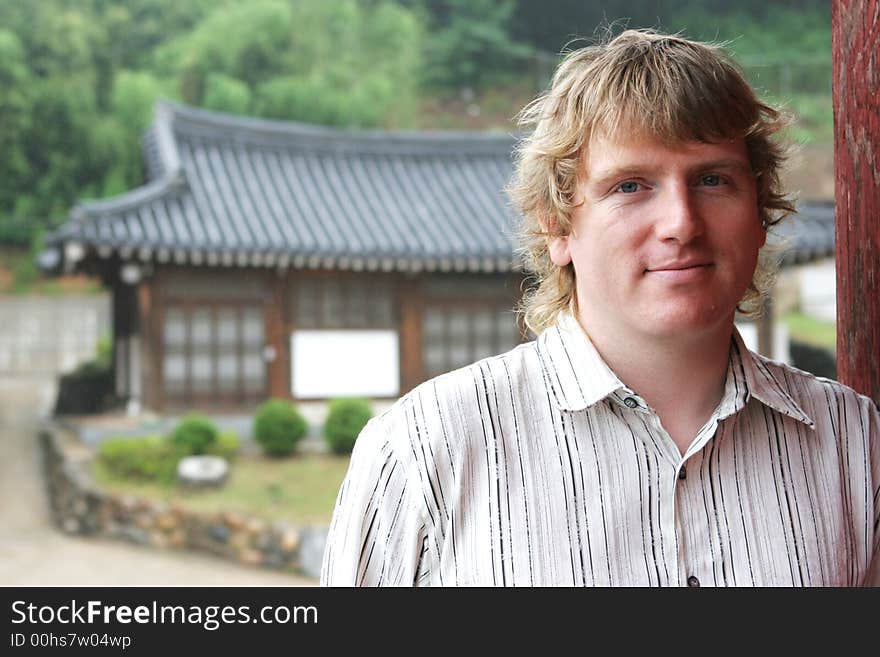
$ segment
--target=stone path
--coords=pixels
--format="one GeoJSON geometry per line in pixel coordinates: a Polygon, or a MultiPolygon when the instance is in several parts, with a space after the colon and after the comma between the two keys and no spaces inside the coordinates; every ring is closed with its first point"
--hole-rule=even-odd
{"type": "Polygon", "coordinates": [[[249,567],[214,557],[191,552],[161,551],[115,541],[69,536],[51,526],[39,462],[36,435],[40,419],[46,416],[54,400],[54,382],[48,378],[20,376],[14,379],[0,377],[0,586],[278,586],[317,585],[315,580],[274,571],[249,567]]]}

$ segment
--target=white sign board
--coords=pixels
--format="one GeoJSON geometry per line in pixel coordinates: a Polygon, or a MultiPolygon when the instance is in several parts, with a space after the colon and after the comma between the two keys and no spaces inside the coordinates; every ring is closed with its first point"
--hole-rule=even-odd
{"type": "Polygon", "coordinates": [[[371,397],[393,397],[399,395],[399,349],[397,332],[392,330],[346,330],[342,331],[300,330],[291,333],[291,389],[294,397],[300,399],[352,396],[371,397]]]}

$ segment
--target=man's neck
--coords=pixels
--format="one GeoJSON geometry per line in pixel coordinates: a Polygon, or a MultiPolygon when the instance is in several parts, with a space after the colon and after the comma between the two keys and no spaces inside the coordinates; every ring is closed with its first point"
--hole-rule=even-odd
{"type": "Polygon", "coordinates": [[[583,318],[578,317],[579,322],[604,360],[625,385],[640,395],[657,413],[663,426],[683,454],[717,407],[723,396],[733,328],[732,319],[710,331],[686,338],[657,339],[641,334],[625,334],[618,331],[602,331],[601,322],[586,323],[583,318]]]}

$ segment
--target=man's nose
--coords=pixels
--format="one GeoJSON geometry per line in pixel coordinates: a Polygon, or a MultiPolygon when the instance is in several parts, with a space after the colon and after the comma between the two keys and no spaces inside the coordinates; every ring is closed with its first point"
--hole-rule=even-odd
{"type": "Polygon", "coordinates": [[[703,233],[704,229],[703,219],[692,189],[687,184],[676,184],[669,187],[663,197],[663,201],[656,224],[657,237],[662,240],[673,240],[682,243],[688,243],[703,233]]]}

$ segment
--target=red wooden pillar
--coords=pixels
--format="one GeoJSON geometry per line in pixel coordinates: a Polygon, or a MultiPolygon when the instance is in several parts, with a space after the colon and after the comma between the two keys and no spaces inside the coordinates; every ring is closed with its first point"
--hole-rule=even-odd
{"type": "Polygon", "coordinates": [[[878,99],[880,80],[880,0],[832,0],[832,42],[835,131],[835,167],[838,378],[843,382],[880,403],[880,106],[878,99]]]}

